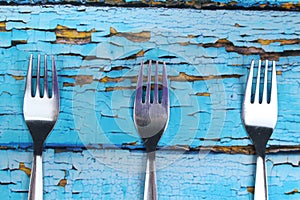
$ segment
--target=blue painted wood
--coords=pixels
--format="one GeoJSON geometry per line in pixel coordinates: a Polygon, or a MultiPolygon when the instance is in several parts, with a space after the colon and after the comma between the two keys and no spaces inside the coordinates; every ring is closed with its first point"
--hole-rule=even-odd
{"type": "Polygon", "coordinates": [[[277,59],[279,111],[278,123],[269,143],[271,147],[267,162],[270,199],[299,199],[299,119],[300,102],[298,82],[300,49],[299,40],[299,30],[300,17],[298,12],[222,10],[213,11],[189,9],[85,7],[65,6],[1,6],[0,11],[0,147],[0,195],[9,199],[26,199],[29,181],[28,173],[31,166],[32,154],[32,140],[22,117],[22,106],[26,72],[30,53],[52,54],[56,57],[61,95],[61,108],[59,119],[55,128],[47,140],[44,157],[45,181],[45,199],[141,199],[143,188],[144,155],[142,150],[142,144],[135,130],[132,119],[132,102],[139,63],[150,59],[166,61],[169,78],[171,101],[171,115],[168,129],[161,140],[158,155],[158,186],[160,199],[244,199],[252,199],[252,188],[254,184],[255,160],[251,143],[241,121],[241,105],[248,69],[252,59],[277,59]]]}
{"type": "Polygon", "coordinates": [[[30,53],[54,54],[57,62],[61,93],[61,111],[57,125],[47,141],[47,146],[79,146],[91,144],[120,145],[127,143],[137,142],[137,146],[141,146],[141,141],[136,133],[132,119],[132,102],[136,78],[140,61],[149,59],[166,61],[170,80],[171,106],[171,116],[169,126],[160,143],[161,146],[188,145],[192,147],[216,145],[226,146],[251,144],[241,122],[241,103],[250,61],[254,59],[264,58],[277,59],[279,102],[279,116],[277,126],[269,144],[274,145],[298,145],[300,140],[298,136],[299,116],[297,112],[299,108],[298,82],[299,52],[299,13],[248,11],[207,11],[167,9],[103,8],[86,7],[84,13],[77,7],[50,6],[52,7],[9,6],[0,8],[2,13],[0,20],[6,26],[1,32],[0,57],[1,81],[0,90],[1,108],[0,143],[5,146],[27,146],[32,142],[22,116],[22,103],[27,66],[30,53]],[[70,30],[91,32],[90,41],[64,41],[58,38],[58,26],[65,26],[70,30]],[[146,32],[144,36],[137,37],[136,33],[142,33],[146,32]],[[147,14],[149,18],[139,18],[143,14],[147,14]],[[139,52],[143,52],[141,56],[134,56],[139,52]],[[204,77],[204,80],[197,80],[197,77],[204,77]],[[264,22],[257,22],[264,17],[264,22]],[[51,18],[51,23],[45,22],[51,18]],[[113,33],[112,28],[118,32],[113,33]]]}
{"type": "Polygon", "coordinates": [[[60,4],[69,4],[82,5],[105,6],[112,6],[141,7],[145,7],[149,6],[154,7],[176,7],[200,9],[250,9],[287,10],[300,10],[300,5],[298,0],[262,0],[264,1],[249,0],[245,1],[241,0],[234,0],[236,1],[228,0],[202,0],[196,1],[186,0],[182,1],[170,0],[169,1],[163,0],[154,0],[150,1],[138,0],[126,0],[122,1],[116,0],[71,0],[73,1],[65,0],[10,0],[0,0],[0,4],[7,5],[13,4],[20,5],[33,5],[60,4]]]}
{"type": "MultiPolygon", "coordinates": [[[[45,200],[64,199],[142,199],[143,187],[145,155],[142,151],[110,150],[98,150],[78,152],[56,152],[52,149],[48,149],[44,154],[44,160],[43,164],[45,172],[44,183],[45,200]],[[66,184],[60,185],[62,180],[67,180],[66,184]]],[[[172,199],[214,199],[218,200],[231,199],[239,199],[243,200],[253,199],[253,195],[250,191],[254,184],[255,156],[238,154],[234,155],[226,154],[210,154],[200,153],[188,154],[178,151],[157,151],[157,174],[159,199],[165,200],[172,199]]],[[[299,200],[300,194],[296,191],[299,187],[299,167],[297,167],[299,160],[299,153],[295,154],[272,154],[268,156],[267,164],[270,199],[299,200]]],[[[0,172],[1,178],[0,185],[1,197],[5,199],[26,199],[29,182],[29,177],[19,168],[20,162],[26,167],[31,167],[31,152],[10,150],[0,150],[0,172]]]]}

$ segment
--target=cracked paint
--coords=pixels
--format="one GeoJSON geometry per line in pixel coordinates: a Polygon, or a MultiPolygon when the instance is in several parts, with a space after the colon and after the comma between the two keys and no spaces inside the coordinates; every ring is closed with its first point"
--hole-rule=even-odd
{"type": "Polygon", "coordinates": [[[6,23],[7,22],[4,21],[0,22],[0,32],[4,32],[7,31],[6,28],[6,23]]]}
{"type": "Polygon", "coordinates": [[[26,167],[24,163],[22,162],[20,162],[19,167],[20,170],[25,172],[25,173],[29,178],[31,174],[31,168],[26,167]]]}
{"type": "Polygon", "coordinates": [[[282,45],[287,45],[300,44],[300,39],[275,39],[271,40],[263,39],[259,39],[255,42],[257,42],[263,45],[270,45],[271,43],[275,43],[277,42],[281,44],[282,45]]]}
{"type": "MultiPolygon", "coordinates": [[[[200,196],[207,199],[219,199],[221,194],[226,199],[252,199],[255,169],[254,149],[241,121],[241,103],[251,60],[266,59],[276,59],[279,97],[279,111],[278,122],[267,148],[267,164],[270,181],[270,199],[299,199],[299,192],[294,191],[299,188],[299,129],[300,115],[295,111],[300,110],[299,83],[299,12],[283,12],[274,10],[269,12],[254,10],[210,10],[151,8],[131,8],[80,6],[5,6],[1,7],[0,32],[0,70],[0,121],[0,192],[11,199],[26,199],[27,195],[32,154],[32,141],[22,115],[22,106],[28,59],[31,53],[51,54],[55,56],[61,94],[61,110],[57,124],[47,139],[44,158],[46,199],[141,199],[143,179],[143,145],[136,133],[132,119],[133,99],[139,65],[150,60],[166,61],[170,89],[171,116],[168,128],[160,141],[158,155],[158,179],[160,199],[196,199],[200,196]],[[215,187],[215,182],[221,183],[221,187],[215,187]],[[85,134],[88,138],[88,142],[84,141],[85,134]]],[[[233,2],[218,1],[218,6],[225,6],[237,7],[241,5],[240,1],[233,2]]],[[[175,5],[182,2],[166,2],[175,5]]],[[[272,6],[272,0],[265,8],[272,6]]],[[[245,6],[251,6],[251,0],[245,6]]],[[[195,7],[196,3],[188,2],[195,7]]],[[[279,2],[277,9],[283,4],[279,2]]]]}
{"type": "MultiPolygon", "coordinates": [[[[45,1],[39,0],[33,2],[28,0],[0,0],[0,3],[5,5],[13,3],[24,5],[41,4],[46,4],[44,3],[52,4],[56,3],[64,4],[85,5],[89,5],[100,6],[98,5],[107,6],[115,6],[138,7],[163,7],[176,8],[180,7],[183,8],[206,9],[248,9],[281,10],[294,10],[298,11],[300,8],[300,4],[298,0],[292,0],[288,1],[282,0],[271,0],[267,1],[265,0],[261,1],[249,0],[250,1],[236,0],[232,1],[226,0],[190,0],[178,1],[152,0],[148,1],[144,0],[92,0],[82,1],[76,0],[72,1],[60,0],[59,1],[49,0],[45,1]]],[[[82,12],[86,9],[81,8],[77,10],[82,12]]],[[[26,11],[22,13],[28,13],[26,11]]]]}
{"type": "MultiPolygon", "coordinates": [[[[82,199],[86,198],[93,199],[97,199],[106,197],[110,199],[126,199],[137,200],[142,198],[142,191],[143,188],[145,152],[138,150],[135,151],[123,149],[104,149],[94,148],[93,150],[85,149],[76,152],[71,149],[64,151],[56,151],[53,149],[46,149],[44,156],[43,166],[45,170],[44,183],[45,199],[73,199],[77,198],[82,199]]],[[[210,154],[205,154],[206,150],[197,152],[189,153],[183,148],[171,150],[158,150],[156,159],[157,169],[158,191],[160,199],[180,198],[181,199],[196,199],[200,196],[207,199],[233,199],[237,197],[240,199],[245,200],[253,198],[254,187],[255,162],[256,160],[254,155],[237,154],[225,154],[210,152],[210,154]],[[218,187],[214,186],[218,182],[218,187]],[[220,166],[216,165],[220,162],[220,166]]],[[[283,153],[267,155],[267,165],[269,189],[269,199],[299,199],[299,178],[298,176],[300,167],[292,167],[284,161],[291,160],[299,161],[299,153],[287,154],[283,153]]],[[[1,157],[8,152],[10,155],[7,160],[10,164],[8,168],[0,169],[0,188],[1,194],[5,194],[8,199],[26,199],[29,183],[29,176],[16,166],[13,165],[14,162],[31,164],[32,151],[24,150],[0,150],[1,157]]]]}
{"type": "MultiPolygon", "coordinates": [[[[124,32],[119,32],[115,29],[112,27],[110,27],[110,37],[113,36],[124,37],[129,40],[133,42],[146,42],[150,40],[151,38],[151,32],[149,31],[143,31],[138,33],[124,32]]],[[[140,52],[139,54],[141,54],[140,52]]]]}
{"type": "Polygon", "coordinates": [[[295,188],[293,191],[288,192],[284,193],[288,195],[293,195],[297,193],[300,193],[298,189],[295,188]]]}
{"type": "Polygon", "coordinates": [[[61,187],[65,187],[67,184],[67,179],[61,179],[57,185],[61,187]]]}
{"type": "Polygon", "coordinates": [[[55,31],[57,39],[56,38],[56,43],[67,44],[85,44],[91,42],[91,34],[96,30],[91,30],[86,32],[84,31],[77,31],[76,29],[68,28],[67,26],[57,25],[55,31]]]}
{"type": "MultiPolygon", "coordinates": [[[[172,81],[182,82],[186,82],[186,81],[190,82],[199,81],[212,80],[217,79],[236,78],[238,79],[242,76],[237,74],[230,75],[212,76],[199,76],[187,75],[186,73],[182,72],[180,72],[178,76],[168,76],[168,79],[172,81]]],[[[117,83],[122,82],[126,80],[131,80],[131,82],[135,82],[137,81],[137,77],[128,77],[116,78],[112,78],[105,76],[98,81],[101,82],[105,83],[110,82],[115,82],[117,83]]],[[[159,77],[161,77],[160,75],[159,77]]],[[[125,86],[124,88],[126,88],[125,86]]]]}

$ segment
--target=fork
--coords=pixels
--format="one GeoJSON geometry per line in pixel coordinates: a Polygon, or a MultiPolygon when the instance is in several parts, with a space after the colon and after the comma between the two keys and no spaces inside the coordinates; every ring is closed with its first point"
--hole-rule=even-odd
{"type": "Polygon", "coordinates": [[[155,153],[158,143],[167,126],[169,119],[169,99],[167,77],[166,70],[166,66],[165,62],[163,63],[162,80],[162,88],[161,99],[159,94],[158,73],[158,62],[156,62],[154,89],[153,101],[151,101],[151,75],[152,61],[149,61],[148,70],[147,82],[146,87],[146,93],[143,102],[143,63],[141,64],[136,88],[136,94],[134,104],[134,122],[138,133],[142,139],[145,146],[147,156],[146,167],[146,173],[144,191],[144,200],[156,200],[158,197],[157,193],[156,178],[155,153]]]}
{"type": "Polygon", "coordinates": [[[256,151],[257,159],[255,187],[254,200],[268,200],[268,192],[266,171],[265,160],[265,152],[267,143],[276,125],[277,119],[278,110],[277,95],[277,89],[275,61],[272,62],[272,73],[271,90],[272,91],[268,92],[268,60],[266,60],[265,65],[264,75],[263,90],[262,96],[260,96],[260,86],[261,60],[259,60],[254,99],[254,102],[251,101],[252,81],[254,80],[253,75],[254,61],[252,61],[248,78],[244,99],[242,111],[242,117],[244,124],[246,130],[254,145],[256,151]]]}
{"type": "Polygon", "coordinates": [[[32,170],[30,178],[30,182],[28,200],[43,200],[43,181],[42,158],[43,146],[46,139],[49,134],[53,128],[57,120],[59,112],[59,96],[58,83],[55,64],[54,57],[52,55],[52,92],[50,97],[49,93],[47,70],[47,57],[45,54],[44,61],[44,88],[42,94],[41,82],[40,55],[38,55],[38,63],[36,81],[36,90],[34,95],[33,77],[32,74],[33,56],[31,53],[30,57],[27,75],[25,92],[24,96],[23,111],[24,118],[27,126],[31,134],[34,144],[33,143],[34,151],[34,157],[32,166],[32,170]]]}

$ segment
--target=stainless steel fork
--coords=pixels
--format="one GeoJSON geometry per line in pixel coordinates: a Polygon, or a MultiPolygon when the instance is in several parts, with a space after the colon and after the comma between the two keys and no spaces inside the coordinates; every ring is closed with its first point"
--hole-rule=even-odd
{"type": "Polygon", "coordinates": [[[272,66],[272,73],[271,90],[272,91],[268,92],[268,61],[265,62],[264,79],[262,96],[260,96],[260,85],[261,61],[259,60],[258,64],[258,68],[255,91],[254,102],[251,101],[252,85],[253,75],[254,61],[252,61],[247,83],[244,99],[242,111],[242,117],[246,131],[247,131],[255,147],[257,157],[256,176],[255,185],[254,200],[267,200],[268,198],[267,180],[265,162],[265,151],[267,143],[276,125],[278,112],[277,94],[276,71],[275,65],[275,61],[273,61],[272,66]]]}
{"type": "Polygon", "coordinates": [[[147,155],[146,174],[144,190],[144,200],[156,200],[158,197],[157,193],[156,178],[155,155],[156,148],[159,141],[167,126],[169,119],[169,99],[167,77],[166,70],[166,66],[163,62],[162,82],[162,86],[161,99],[159,94],[158,73],[158,62],[156,62],[154,89],[153,101],[151,101],[151,75],[152,61],[150,61],[148,67],[148,75],[146,89],[145,99],[143,102],[143,62],[141,65],[137,83],[135,100],[134,103],[134,122],[138,132],[140,136],[143,140],[146,150],[147,155]]]}
{"type": "Polygon", "coordinates": [[[34,95],[33,84],[32,70],[33,60],[33,56],[31,53],[27,75],[25,92],[24,96],[23,111],[25,121],[33,139],[34,145],[34,156],[30,180],[28,200],[43,200],[43,181],[42,158],[43,146],[46,139],[49,134],[53,128],[57,120],[59,112],[59,96],[58,83],[55,64],[54,58],[52,55],[52,92],[51,96],[49,95],[47,69],[47,58],[45,55],[44,64],[44,89],[42,94],[41,86],[40,59],[40,55],[38,55],[38,62],[35,93],[34,95]]]}

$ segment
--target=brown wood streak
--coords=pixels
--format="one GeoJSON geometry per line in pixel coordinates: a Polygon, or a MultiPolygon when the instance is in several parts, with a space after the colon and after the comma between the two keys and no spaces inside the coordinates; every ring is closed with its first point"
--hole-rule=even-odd
{"type": "MultiPolygon", "coordinates": [[[[91,36],[94,31],[95,33],[95,29],[88,31],[77,31],[76,29],[65,27],[67,26],[58,25],[55,30],[56,36],[56,43],[67,44],[86,44],[91,42],[91,36]]],[[[136,33],[128,32],[118,32],[115,28],[111,27],[110,28],[110,34],[106,36],[109,37],[115,36],[119,37],[123,37],[133,42],[145,42],[150,40],[151,36],[151,35],[150,31],[144,31],[136,33]]],[[[6,24],[4,22],[0,23],[0,31],[5,30],[5,26],[6,24]]]]}
{"type": "MultiPolygon", "coordinates": [[[[183,82],[188,81],[186,82],[201,81],[216,79],[236,78],[240,78],[242,75],[238,74],[226,75],[196,76],[188,75],[184,72],[180,72],[178,76],[168,76],[168,78],[172,81],[183,82]]],[[[63,85],[65,87],[71,87],[78,86],[76,85],[82,86],[86,84],[90,84],[94,81],[94,77],[91,75],[79,75],[75,76],[65,76],[63,77],[74,79],[74,83],[72,82],[64,82],[63,85]]],[[[137,77],[136,76],[132,77],[121,77],[113,78],[106,76],[100,79],[99,78],[99,82],[106,83],[113,82],[118,83],[129,79],[132,83],[137,81],[137,77]]],[[[116,90],[128,90],[135,89],[135,87],[131,86],[127,86],[129,87],[107,87],[106,90],[108,92],[116,90]]],[[[198,93],[197,96],[209,96],[209,94],[204,93],[202,94],[198,93]]],[[[18,80],[22,78],[20,77],[14,77],[18,80]]]]}
{"type": "MultiPolygon", "coordinates": [[[[255,155],[255,149],[253,145],[241,146],[201,146],[194,148],[192,148],[188,145],[174,145],[176,146],[172,146],[164,147],[165,150],[175,150],[194,151],[208,151],[216,153],[235,154],[255,155]]],[[[270,153],[289,152],[300,152],[300,145],[296,145],[292,146],[271,146],[266,149],[266,153],[270,153]]],[[[300,162],[299,165],[300,167],[300,162]]]]}
{"type": "Polygon", "coordinates": [[[19,165],[19,170],[24,171],[29,178],[31,174],[31,169],[25,166],[26,165],[22,162],[20,162],[19,165]]]}
{"type": "MultiPolygon", "coordinates": [[[[253,155],[255,154],[255,150],[253,145],[249,145],[247,146],[216,146],[208,147],[210,146],[204,147],[198,147],[194,150],[210,150],[216,153],[236,154],[244,154],[253,155]]],[[[297,145],[293,146],[271,146],[266,149],[266,152],[269,153],[288,152],[300,152],[300,145],[297,145]]]]}
{"type": "Polygon", "coordinates": [[[5,21],[1,21],[0,24],[0,32],[7,32],[6,27],[6,22],[5,21]]]}
{"type": "Polygon", "coordinates": [[[144,31],[136,33],[128,32],[118,32],[115,28],[111,27],[110,28],[110,33],[109,37],[113,36],[124,37],[129,40],[133,42],[146,42],[150,40],[151,36],[151,35],[150,31],[144,31]]]}
{"type": "MultiPolygon", "coordinates": [[[[206,76],[194,76],[188,75],[185,73],[180,71],[179,76],[168,76],[168,79],[172,81],[184,82],[186,81],[190,82],[199,81],[216,79],[235,78],[239,78],[243,75],[236,74],[230,75],[226,75],[206,76]]],[[[126,79],[130,79],[132,83],[137,81],[137,77],[130,77],[124,78],[126,77],[116,78],[112,78],[105,76],[98,81],[101,82],[105,83],[110,82],[121,82],[125,80],[126,79]]],[[[105,91],[108,92],[110,92],[116,90],[132,90],[136,88],[134,86],[130,86],[128,87],[107,87],[105,91]]],[[[210,94],[208,93],[198,93],[195,95],[200,96],[210,96],[210,94]]]]}
{"type": "MultiPolygon", "coordinates": [[[[214,2],[210,0],[202,0],[180,1],[162,1],[148,0],[150,1],[144,0],[139,0],[128,2],[121,0],[105,0],[104,5],[130,6],[134,7],[141,6],[146,6],[169,7],[193,8],[198,9],[255,9],[265,9],[290,10],[300,10],[300,2],[296,3],[289,2],[283,3],[278,4],[278,5],[266,3],[260,3],[254,4],[249,7],[244,6],[233,0],[226,3],[218,2],[214,2]]],[[[89,2],[98,2],[93,0],[89,2]]]]}
{"type": "Polygon", "coordinates": [[[202,96],[209,97],[210,95],[211,94],[207,92],[199,93],[199,92],[194,95],[198,96],[202,96]]]}
{"type": "Polygon", "coordinates": [[[295,188],[295,189],[289,192],[285,192],[286,195],[293,195],[297,193],[300,193],[300,191],[299,190],[295,188]]]}
{"type": "Polygon", "coordinates": [[[300,39],[271,39],[273,40],[265,39],[259,39],[253,42],[257,42],[261,44],[262,45],[268,45],[272,43],[277,43],[277,42],[281,44],[279,45],[287,45],[300,44],[300,39]]]}
{"type": "Polygon", "coordinates": [[[64,87],[73,87],[79,85],[81,87],[86,84],[90,84],[94,81],[94,77],[91,75],[78,75],[76,76],[64,76],[62,77],[70,78],[75,80],[75,83],[65,82],[63,84],[64,87]]]}
{"type": "Polygon", "coordinates": [[[24,80],[25,77],[23,76],[19,76],[13,75],[12,77],[16,80],[24,80]]]}
{"type": "MultiPolygon", "coordinates": [[[[255,150],[253,145],[241,146],[201,146],[193,148],[188,145],[175,145],[173,146],[164,146],[162,150],[175,150],[191,152],[208,151],[215,153],[233,154],[255,155],[255,150]]],[[[277,153],[296,153],[296,152],[300,153],[300,145],[283,146],[277,145],[272,145],[267,148],[265,152],[270,154],[277,153]]],[[[125,143],[120,147],[104,147],[103,144],[99,144],[85,147],[80,147],[83,149],[87,148],[92,149],[130,149],[132,150],[136,148],[141,149],[142,147],[137,146],[137,141],[125,143]]],[[[46,149],[53,149],[57,152],[73,151],[73,147],[64,148],[66,147],[57,147],[53,146],[49,147],[45,146],[46,149]]],[[[28,168],[21,162],[19,166],[19,169],[30,175],[30,168],[28,168]]],[[[15,149],[16,147],[4,146],[0,146],[0,150],[15,149]]],[[[74,147],[75,151],[79,151],[79,147],[74,147]]],[[[297,166],[300,166],[300,162],[299,162],[297,166]]]]}
{"type": "MultiPolygon", "coordinates": [[[[266,59],[271,60],[279,60],[280,57],[295,56],[300,56],[300,51],[298,50],[293,51],[273,52],[265,52],[264,49],[255,47],[240,47],[234,46],[234,44],[230,41],[226,39],[218,39],[216,43],[200,44],[198,45],[202,46],[206,48],[213,47],[218,48],[223,47],[225,48],[227,52],[235,52],[240,54],[245,55],[259,54],[264,61],[266,59]]],[[[279,40],[258,40],[253,42],[265,43],[264,44],[275,42],[280,42],[282,45],[299,44],[300,39],[287,40],[289,39],[283,39],[279,40]]]]}
{"type": "MultiPolygon", "coordinates": [[[[238,74],[226,75],[219,75],[201,76],[197,76],[189,75],[184,72],[180,72],[178,76],[168,76],[168,79],[172,81],[182,82],[186,82],[186,81],[190,82],[197,81],[209,80],[216,79],[237,78],[239,78],[243,75],[238,74]]],[[[101,82],[105,83],[110,82],[121,82],[125,80],[130,79],[132,83],[137,81],[137,77],[136,76],[132,77],[123,77],[113,78],[105,76],[98,81],[101,82]]]]}
{"type": "Polygon", "coordinates": [[[85,31],[78,31],[75,29],[69,28],[65,26],[58,25],[55,30],[56,38],[56,43],[67,44],[83,44],[90,43],[91,41],[91,33],[96,31],[93,29],[89,31],[83,32],[85,31]]]}
{"type": "Polygon", "coordinates": [[[254,186],[247,186],[247,191],[250,193],[254,194],[254,186]]]}
{"type": "Polygon", "coordinates": [[[137,87],[132,86],[128,87],[124,87],[118,86],[116,87],[107,87],[105,88],[105,92],[108,92],[120,90],[133,90],[137,87]]]}
{"type": "Polygon", "coordinates": [[[65,187],[67,184],[67,179],[63,178],[65,179],[61,179],[57,185],[63,187],[65,187]]]}

